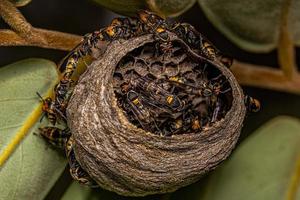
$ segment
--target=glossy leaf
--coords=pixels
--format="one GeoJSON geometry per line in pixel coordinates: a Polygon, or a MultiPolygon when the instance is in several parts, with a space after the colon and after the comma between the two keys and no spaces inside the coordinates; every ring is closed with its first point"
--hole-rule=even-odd
{"type": "Polygon", "coordinates": [[[14,3],[15,6],[20,7],[24,6],[30,3],[32,1],[30,0],[9,0],[13,3],[14,3]]]}
{"type": "Polygon", "coordinates": [[[267,52],[277,47],[279,39],[279,34],[281,23],[283,7],[287,5],[289,6],[288,19],[289,31],[294,42],[298,45],[300,45],[300,1],[296,0],[291,0],[290,5],[288,0],[266,0],[262,1],[258,0],[248,0],[244,1],[232,0],[197,0],[201,6],[203,11],[209,19],[224,35],[241,48],[254,52],[267,52]]]}
{"type": "Polygon", "coordinates": [[[96,188],[92,189],[82,185],[74,181],[69,187],[64,194],[61,199],[64,200],[159,200],[157,199],[164,200],[168,200],[169,194],[159,195],[153,195],[142,197],[131,197],[121,196],[113,192],[108,191],[100,188],[96,188]]]}
{"type": "Polygon", "coordinates": [[[4,67],[0,68],[0,140],[0,199],[43,199],[54,184],[64,169],[66,163],[62,153],[52,148],[39,136],[32,134],[38,132],[37,128],[42,125],[39,122],[41,111],[41,104],[40,100],[36,94],[37,91],[44,96],[50,95],[53,87],[57,81],[56,63],[42,59],[26,59],[4,67]]]}
{"type": "Polygon", "coordinates": [[[145,2],[147,2],[147,5],[150,9],[159,14],[162,16],[169,17],[167,16],[173,17],[181,15],[183,13],[189,9],[197,1],[195,0],[163,0],[165,1],[157,0],[149,0],[145,2]]]}
{"type": "Polygon", "coordinates": [[[117,13],[124,15],[130,16],[134,16],[137,10],[146,8],[146,4],[145,1],[139,0],[129,0],[125,1],[115,0],[92,0],[96,3],[117,13]]]}
{"type": "Polygon", "coordinates": [[[298,198],[299,200],[300,180],[300,120],[288,117],[278,117],[265,125],[250,136],[247,140],[242,143],[229,159],[221,167],[216,170],[210,178],[208,184],[205,189],[206,193],[201,200],[241,200],[290,200],[298,198]]]}
{"type": "Polygon", "coordinates": [[[83,186],[76,182],[73,182],[70,186],[66,191],[62,198],[62,200],[96,200],[98,199],[97,196],[93,196],[92,191],[92,189],[83,186]]]}
{"type": "Polygon", "coordinates": [[[158,0],[92,0],[95,2],[100,5],[105,7],[115,12],[123,15],[132,16],[136,15],[137,11],[141,9],[146,9],[151,10],[157,13],[162,16],[166,17],[171,16],[177,16],[181,14],[187,10],[194,4],[196,0],[166,0],[162,1],[158,0]]]}

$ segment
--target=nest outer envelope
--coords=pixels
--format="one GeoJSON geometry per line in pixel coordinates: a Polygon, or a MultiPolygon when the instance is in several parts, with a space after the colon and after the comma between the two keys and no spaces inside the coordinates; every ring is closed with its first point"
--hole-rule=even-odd
{"type": "MultiPolygon", "coordinates": [[[[137,128],[128,121],[123,112],[118,106],[114,95],[112,82],[114,70],[121,58],[131,51],[147,43],[155,41],[150,34],[127,40],[113,41],[102,56],[91,64],[85,73],[81,76],[72,96],[67,109],[68,124],[72,132],[75,142],[74,146],[76,158],[87,173],[103,188],[127,196],[143,196],[154,194],[171,192],[197,181],[205,173],[213,169],[230,154],[238,139],[246,112],[243,92],[231,72],[223,65],[217,61],[212,62],[227,78],[232,89],[233,100],[231,108],[223,119],[217,122],[213,126],[199,134],[192,134],[174,135],[170,137],[162,137],[137,128]]],[[[178,40],[177,36],[170,33],[171,40],[178,40]]]]}

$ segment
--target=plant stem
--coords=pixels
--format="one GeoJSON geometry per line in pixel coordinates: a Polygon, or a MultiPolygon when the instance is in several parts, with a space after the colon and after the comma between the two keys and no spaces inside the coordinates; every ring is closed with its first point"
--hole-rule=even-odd
{"type": "Polygon", "coordinates": [[[35,28],[31,26],[31,24],[27,22],[25,18],[19,11],[10,1],[6,0],[0,0],[0,13],[3,19],[13,30],[0,30],[0,46],[36,46],[46,48],[56,49],[61,50],[70,50],[80,42],[81,36],[55,31],[48,30],[35,28]]]}
{"type": "Polygon", "coordinates": [[[282,70],[278,69],[271,68],[266,66],[261,66],[244,63],[237,61],[235,61],[231,69],[235,76],[238,80],[240,84],[244,85],[257,87],[286,92],[294,93],[296,94],[300,94],[300,73],[294,73],[294,78],[292,79],[288,78],[283,72],[282,70]]]}
{"type": "Polygon", "coordinates": [[[297,72],[297,68],[295,56],[295,50],[293,41],[291,36],[290,31],[288,24],[290,11],[291,4],[291,0],[284,0],[282,4],[280,23],[279,32],[278,51],[278,61],[281,68],[285,76],[290,79],[297,78],[294,76],[297,72]]]}
{"type": "Polygon", "coordinates": [[[0,30],[0,46],[33,46],[52,49],[62,50],[69,51],[71,50],[81,41],[82,37],[77,35],[54,31],[42,29],[33,28],[35,32],[44,38],[45,38],[45,42],[36,41],[34,42],[22,37],[15,32],[11,30],[0,30]]]}
{"type": "Polygon", "coordinates": [[[14,5],[14,4],[7,0],[0,0],[0,13],[4,21],[8,24],[9,24],[12,29],[18,33],[25,36],[31,33],[32,28],[31,24],[27,22],[25,18],[14,5]]]}

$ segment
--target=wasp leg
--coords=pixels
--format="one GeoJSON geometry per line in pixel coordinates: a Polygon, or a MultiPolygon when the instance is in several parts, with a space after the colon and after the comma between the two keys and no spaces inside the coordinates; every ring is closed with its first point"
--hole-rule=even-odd
{"type": "Polygon", "coordinates": [[[195,29],[192,25],[184,23],[176,23],[171,26],[170,31],[174,32],[175,34],[189,44],[190,47],[195,49],[199,49],[201,54],[202,54],[209,59],[213,60],[216,59],[218,60],[226,66],[229,67],[232,65],[233,59],[227,56],[222,54],[213,44],[195,29]]]}
{"type": "Polygon", "coordinates": [[[73,179],[77,181],[81,184],[86,185],[90,187],[99,187],[97,183],[88,175],[88,173],[83,170],[79,163],[76,159],[75,154],[73,147],[73,140],[72,135],[66,143],[65,142],[65,146],[66,154],[69,162],[70,172],[70,173],[73,179]]]}
{"type": "Polygon", "coordinates": [[[42,127],[44,128],[39,128],[39,132],[42,137],[45,138],[48,142],[57,147],[62,148],[64,147],[66,140],[71,134],[69,129],[68,128],[64,129],[62,129],[55,127],[42,127]]]}

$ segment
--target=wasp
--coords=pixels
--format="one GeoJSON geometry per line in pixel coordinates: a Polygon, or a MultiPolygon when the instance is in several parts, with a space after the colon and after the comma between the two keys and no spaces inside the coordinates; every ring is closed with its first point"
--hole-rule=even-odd
{"type": "Polygon", "coordinates": [[[69,139],[65,141],[65,151],[66,155],[69,159],[67,160],[69,161],[70,173],[73,179],[77,180],[80,184],[82,184],[86,185],[90,187],[99,187],[97,183],[83,170],[79,163],[76,159],[74,151],[74,140],[72,136],[69,136],[69,139]]]}
{"type": "Polygon", "coordinates": [[[196,118],[192,119],[192,126],[191,127],[193,131],[196,131],[201,130],[201,124],[198,118],[199,117],[194,117],[196,118]]]}
{"type": "Polygon", "coordinates": [[[144,32],[153,33],[157,38],[162,40],[163,41],[167,41],[169,40],[169,36],[167,32],[169,26],[164,19],[153,13],[145,10],[140,10],[138,13],[139,18],[143,25],[141,29],[143,29],[144,32]]]}
{"type": "Polygon", "coordinates": [[[157,104],[163,105],[168,107],[172,109],[173,110],[179,110],[177,111],[184,109],[185,103],[182,101],[175,95],[159,86],[160,85],[156,83],[155,79],[150,78],[150,77],[145,76],[134,80],[131,80],[130,83],[133,87],[141,89],[144,93],[150,96],[150,98],[154,99],[157,104]]]}
{"type": "Polygon", "coordinates": [[[176,34],[182,39],[189,44],[190,47],[194,49],[200,50],[200,53],[204,55],[206,57],[212,60],[217,59],[226,66],[229,67],[233,64],[233,59],[229,57],[224,55],[206,38],[195,29],[192,25],[185,23],[174,23],[170,28],[170,30],[176,34]]]}
{"type": "Polygon", "coordinates": [[[61,79],[59,83],[56,85],[54,89],[55,93],[55,100],[56,104],[59,109],[63,114],[65,117],[65,111],[69,100],[73,91],[74,85],[74,81],[70,79],[61,79]]]}
{"type": "Polygon", "coordinates": [[[69,128],[62,129],[55,127],[42,127],[44,128],[39,128],[39,131],[42,136],[46,139],[53,145],[61,148],[65,146],[64,145],[66,141],[67,138],[70,137],[71,133],[69,129],[69,128]]]}
{"type": "Polygon", "coordinates": [[[133,113],[140,124],[143,128],[144,129],[151,132],[152,130],[151,125],[152,127],[152,123],[159,131],[159,129],[149,110],[144,104],[143,100],[139,94],[133,90],[130,90],[127,94],[127,101],[130,106],[129,110],[133,113]]]}
{"type": "Polygon", "coordinates": [[[218,98],[215,104],[215,106],[211,119],[211,123],[213,123],[217,121],[221,111],[221,105],[222,107],[221,100],[218,98]]]}
{"type": "Polygon", "coordinates": [[[40,121],[46,116],[51,124],[54,125],[56,124],[58,116],[57,117],[57,112],[59,112],[59,111],[56,107],[54,101],[50,98],[52,97],[48,97],[45,99],[37,92],[35,93],[38,95],[42,102],[43,103],[42,108],[43,114],[40,121]]]}
{"type": "Polygon", "coordinates": [[[190,109],[189,109],[182,113],[182,116],[180,120],[182,121],[182,123],[178,130],[174,131],[173,134],[177,134],[181,132],[185,132],[190,130],[191,131],[196,132],[194,131],[198,131],[202,129],[202,125],[197,113],[195,113],[190,109]]]}
{"type": "Polygon", "coordinates": [[[73,179],[79,182],[79,183],[90,187],[93,188],[99,187],[99,186],[90,176],[87,172],[83,170],[79,163],[76,159],[75,154],[73,148],[70,152],[69,157],[69,161],[70,173],[73,179]]]}
{"type": "Polygon", "coordinates": [[[65,57],[60,66],[59,69],[62,75],[62,77],[59,83],[55,88],[55,94],[54,103],[57,107],[61,109],[61,113],[64,113],[68,101],[73,89],[74,81],[72,78],[73,73],[77,70],[78,64],[80,60],[87,56],[92,54],[92,48],[96,47],[98,41],[105,41],[110,42],[118,38],[129,38],[132,34],[132,30],[128,26],[130,25],[117,25],[120,21],[114,20],[111,25],[105,28],[95,32],[91,34],[86,35],[81,43],[76,47],[72,51],[69,55],[65,57]]]}
{"type": "Polygon", "coordinates": [[[181,118],[180,118],[173,120],[169,121],[169,120],[164,122],[164,124],[163,122],[161,126],[162,128],[162,135],[165,136],[170,136],[174,134],[178,134],[182,131],[183,127],[183,122],[181,118]]]}
{"type": "Polygon", "coordinates": [[[213,78],[209,81],[200,81],[200,82],[199,86],[194,86],[196,85],[187,83],[186,79],[182,77],[177,76],[173,77],[169,77],[168,80],[170,82],[177,87],[183,89],[186,93],[200,96],[209,97],[213,96],[213,95],[217,96],[220,94],[224,94],[230,91],[232,89],[230,88],[222,91],[222,87],[223,87],[226,81],[220,80],[222,81],[214,81],[221,77],[221,75],[220,75],[215,78],[213,78]]]}
{"type": "Polygon", "coordinates": [[[260,102],[256,99],[247,95],[246,95],[244,100],[245,104],[246,107],[249,112],[257,112],[259,111],[261,107],[260,102]]]}

